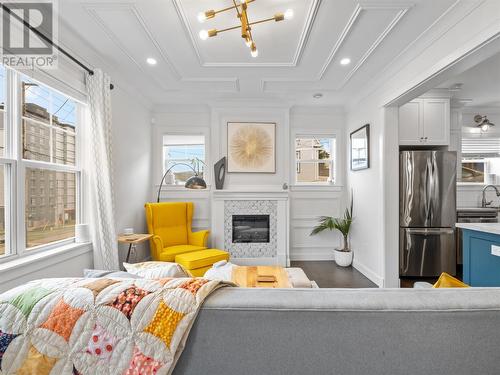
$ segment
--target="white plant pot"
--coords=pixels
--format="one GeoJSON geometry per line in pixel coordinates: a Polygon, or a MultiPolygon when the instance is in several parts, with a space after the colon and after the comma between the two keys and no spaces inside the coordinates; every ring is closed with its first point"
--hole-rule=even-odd
{"type": "Polygon", "coordinates": [[[343,267],[347,267],[351,265],[352,263],[353,257],[353,253],[352,251],[346,252],[342,251],[334,250],[334,258],[337,265],[343,267]]]}

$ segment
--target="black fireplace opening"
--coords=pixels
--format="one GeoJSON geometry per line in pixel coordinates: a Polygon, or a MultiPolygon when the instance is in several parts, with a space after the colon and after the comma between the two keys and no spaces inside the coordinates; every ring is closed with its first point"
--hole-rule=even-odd
{"type": "Polygon", "coordinates": [[[232,243],[270,243],[270,215],[232,215],[232,243]]]}

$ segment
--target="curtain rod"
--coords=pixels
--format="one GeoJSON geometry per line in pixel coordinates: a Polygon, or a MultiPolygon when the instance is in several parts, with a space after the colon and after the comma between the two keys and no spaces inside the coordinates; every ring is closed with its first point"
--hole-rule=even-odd
{"type": "MultiPolygon", "coordinates": [[[[16,14],[11,11],[11,9],[2,3],[1,5],[4,11],[5,11],[12,16],[22,23],[26,27],[34,33],[43,40],[51,45],[67,57],[73,62],[79,66],[83,69],[88,72],[89,75],[94,75],[94,71],[76,58],[45,35],[37,29],[32,26],[25,20],[16,14]]],[[[114,89],[114,85],[110,83],[110,89],[112,90],[114,89]]]]}

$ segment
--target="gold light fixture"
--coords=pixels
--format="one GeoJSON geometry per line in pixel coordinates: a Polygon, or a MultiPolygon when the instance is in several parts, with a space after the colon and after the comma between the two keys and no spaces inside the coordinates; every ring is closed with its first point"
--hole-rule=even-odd
{"type": "Polygon", "coordinates": [[[250,22],[248,16],[248,5],[256,0],[232,0],[233,5],[219,10],[208,10],[204,12],[200,12],[197,17],[200,22],[204,22],[215,17],[217,14],[232,10],[236,10],[236,15],[240,24],[236,26],[218,30],[219,29],[200,30],[199,35],[200,39],[205,40],[211,37],[214,37],[221,33],[232,30],[241,29],[241,36],[248,47],[249,47],[251,55],[254,58],[258,56],[258,49],[252,35],[252,26],[258,24],[271,21],[277,22],[293,18],[293,10],[289,9],[284,13],[277,13],[272,17],[256,21],[250,22]]]}

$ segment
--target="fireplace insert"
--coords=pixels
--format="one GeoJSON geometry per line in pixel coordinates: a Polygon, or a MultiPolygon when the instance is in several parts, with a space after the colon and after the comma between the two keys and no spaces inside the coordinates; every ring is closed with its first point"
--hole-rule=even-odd
{"type": "Polygon", "coordinates": [[[232,215],[232,243],[270,243],[270,215],[232,215]]]}

